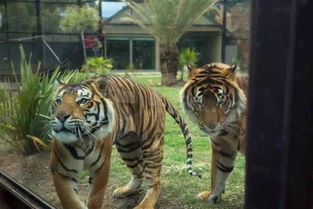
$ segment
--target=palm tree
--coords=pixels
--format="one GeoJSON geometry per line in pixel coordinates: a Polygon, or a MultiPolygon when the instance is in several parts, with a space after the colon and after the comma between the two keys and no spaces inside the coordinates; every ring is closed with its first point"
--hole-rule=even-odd
{"type": "Polygon", "coordinates": [[[133,16],[132,20],[139,25],[158,40],[160,44],[160,58],[162,81],[162,85],[170,85],[175,84],[178,67],[178,56],[179,52],[177,46],[177,42],[188,28],[192,26],[197,19],[212,6],[213,0],[145,0],[144,3],[136,3],[131,0],[123,0],[124,2],[128,2],[130,7],[134,10],[137,15],[133,16]]]}

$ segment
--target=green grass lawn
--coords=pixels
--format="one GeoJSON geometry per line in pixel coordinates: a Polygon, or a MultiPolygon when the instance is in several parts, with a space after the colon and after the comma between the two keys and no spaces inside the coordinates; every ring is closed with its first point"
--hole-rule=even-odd
{"type": "MultiPolygon", "coordinates": [[[[187,175],[186,170],[186,150],[183,136],[180,131],[179,127],[171,117],[167,114],[166,121],[164,156],[163,166],[161,176],[161,191],[160,202],[171,202],[171,204],[181,205],[181,208],[202,208],[235,209],[243,207],[244,197],[244,175],[245,161],[242,155],[238,157],[234,171],[228,180],[225,194],[223,195],[223,199],[220,203],[208,206],[209,203],[201,202],[195,198],[199,191],[209,190],[210,180],[209,172],[210,168],[211,151],[209,138],[194,125],[191,121],[187,121],[192,136],[194,149],[193,154],[194,170],[203,172],[203,178],[201,179],[187,175]]],[[[162,87],[159,85],[160,81],[160,76],[150,75],[152,76],[133,76],[133,79],[143,84],[156,90],[166,97],[179,111],[186,120],[186,116],[183,113],[179,99],[179,92],[182,87],[162,87]]],[[[130,173],[119,156],[115,148],[113,152],[110,177],[110,187],[116,188],[127,183],[130,177],[130,173]]]]}

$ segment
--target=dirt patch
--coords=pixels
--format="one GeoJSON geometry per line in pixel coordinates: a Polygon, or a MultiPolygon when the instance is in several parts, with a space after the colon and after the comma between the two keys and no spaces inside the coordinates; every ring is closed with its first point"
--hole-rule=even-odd
{"type": "MultiPolygon", "coordinates": [[[[62,208],[54,188],[50,171],[49,164],[50,152],[44,152],[28,156],[13,152],[8,152],[8,153],[1,151],[0,160],[0,169],[38,195],[57,208],[62,208]]],[[[143,198],[146,190],[142,189],[136,193],[131,195],[126,198],[117,199],[112,197],[112,194],[115,188],[109,183],[104,200],[104,204],[102,208],[119,209],[127,209],[134,208],[143,198]]],[[[179,209],[187,208],[183,205],[168,201],[162,198],[162,194],[156,206],[156,209],[162,208],[179,209]]],[[[82,200],[86,199],[88,192],[88,184],[86,179],[79,182],[78,187],[79,195],[82,200]]]]}

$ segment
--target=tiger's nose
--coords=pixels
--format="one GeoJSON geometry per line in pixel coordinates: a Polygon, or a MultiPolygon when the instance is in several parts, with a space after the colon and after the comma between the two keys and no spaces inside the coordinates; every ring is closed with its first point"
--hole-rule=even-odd
{"type": "Polygon", "coordinates": [[[56,117],[57,117],[59,121],[63,123],[64,121],[65,123],[66,119],[70,117],[70,114],[62,111],[62,112],[57,113],[56,117]]]}

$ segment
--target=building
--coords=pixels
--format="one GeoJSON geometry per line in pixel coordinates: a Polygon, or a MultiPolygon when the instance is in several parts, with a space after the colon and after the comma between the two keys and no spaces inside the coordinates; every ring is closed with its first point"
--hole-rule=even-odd
{"type": "MultiPolygon", "coordinates": [[[[83,53],[82,40],[79,33],[66,33],[61,30],[59,22],[64,14],[65,9],[69,7],[86,6],[99,6],[99,14],[103,15],[108,8],[104,3],[118,3],[115,1],[99,1],[103,3],[97,4],[95,0],[24,0],[4,0],[0,2],[0,77],[12,76],[12,62],[18,67],[19,59],[18,45],[22,44],[27,54],[32,54],[31,62],[35,66],[41,61],[41,71],[48,72],[59,66],[63,69],[78,69],[82,65],[84,58],[83,53]]],[[[110,16],[103,19],[103,36],[99,39],[103,44],[102,54],[107,58],[112,58],[114,63],[114,69],[123,70],[130,68],[138,70],[160,71],[159,56],[159,45],[158,41],[144,31],[137,25],[130,21],[129,16],[135,15],[130,8],[124,5],[120,9],[113,12],[110,16]]],[[[187,47],[193,48],[200,53],[198,64],[199,65],[215,61],[221,61],[222,47],[222,26],[207,14],[205,14],[187,31],[178,43],[180,49],[187,47]]],[[[91,37],[95,37],[95,31],[87,31],[85,38],[91,37]]],[[[87,56],[95,56],[95,53],[91,49],[87,49],[87,56]]]]}
{"type": "MultiPolygon", "coordinates": [[[[137,70],[160,70],[159,61],[159,43],[154,37],[148,34],[139,26],[133,23],[130,18],[135,18],[135,14],[129,6],[124,5],[121,9],[108,18],[104,19],[105,43],[105,56],[114,60],[114,65],[116,69],[126,69],[132,65],[137,70]]],[[[222,40],[221,33],[222,30],[221,25],[212,20],[208,15],[203,15],[185,34],[178,43],[178,47],[181,49],[186,47],[193,48],[200,53],[199,61],[199,65],[215,61],[221,61],[221,44],[222,40]]],[[[103,2],[101,8],[111,6],[114,2],[103,2]]],[[[122,4],[116,2],[116,4],[122,4]]]]}

